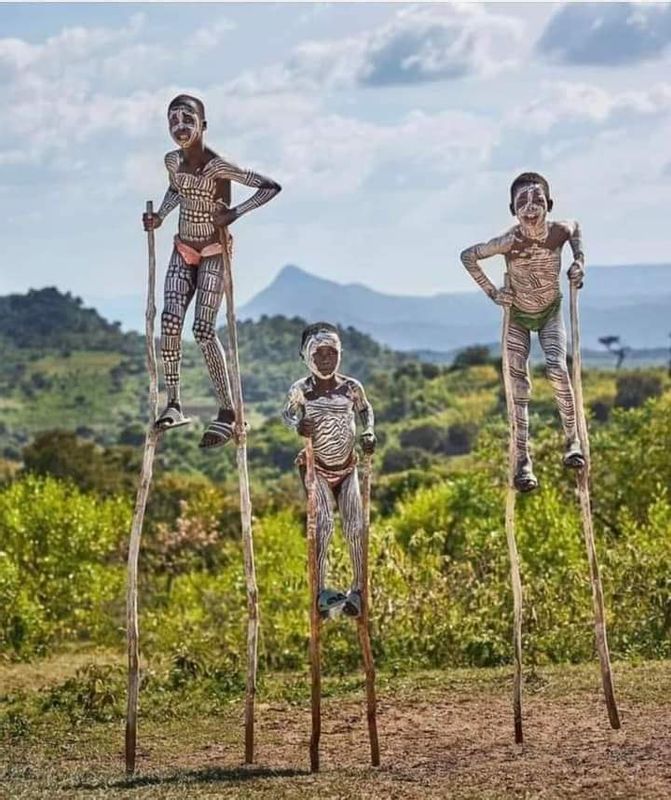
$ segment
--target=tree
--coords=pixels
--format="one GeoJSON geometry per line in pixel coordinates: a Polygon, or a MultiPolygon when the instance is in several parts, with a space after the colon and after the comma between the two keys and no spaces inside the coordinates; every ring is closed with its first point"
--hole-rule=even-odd
{"type": "Polygon", "coordinates": [[[490,348],[485,345],[473,345],[462,350],[457,353],[452,363],[451,368],[452,371],[463,369],[473,366],[491,364],[491,355],[490,348]]]}
{"type": "Polygon", "coordinates": [[[111,448],[105,451],[90,441],[83,441],[72,432],[60,430],[52,430],[39,433],[33,441],[23,449],[23,458],[25,471],[38,475],[55,477],[69,480],[85,491],[94,491],[104,494],[114,494],[131,490],[134,485],[137,466],[135,462],[136,454],[129,448],[111,448]]]}
{"type": "Polygon", "coordinates": [[[608,336],[600,337],[599,342],[606,347],[607,350],[616,356],[616,361],[615,368],[619,369],[628,353],[630,352],[630,348],[622,345],[620,341],[620,337],[610,335],[608,336]]]}

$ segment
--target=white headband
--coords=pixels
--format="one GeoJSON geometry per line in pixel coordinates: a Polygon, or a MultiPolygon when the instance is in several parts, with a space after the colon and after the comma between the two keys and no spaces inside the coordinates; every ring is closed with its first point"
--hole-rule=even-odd
{"type": "Polygon", "coordinates": [[[308,336],[301,350],[301,356],[311,372],[324,380],[331,378],[337,371],[340,364],[341,356],[341,343],[339,335],[335,332],[326,330],[320,330],[308,336]],[[328,374],[324,374],[319,371],[314,361],[314,356],[318,347],[330,347],[336,350],[338,356],[335,368],[328,374]]]}

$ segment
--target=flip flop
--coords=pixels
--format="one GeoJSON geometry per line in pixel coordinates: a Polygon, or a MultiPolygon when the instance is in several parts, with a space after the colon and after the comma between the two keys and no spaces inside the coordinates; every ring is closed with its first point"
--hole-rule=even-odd
{"type": "Polygon", "coordinates": [[[168,406],[155,421],[155,428],[162,431],[186,425],[191,422],[190,418],[185,417],[180,410],[172,406],[168,406]]]}
{"type": "Polygon", "coordinates": [[[351,617],[356,618],[361,615],[362,607],[362,598],[360,590],[349,590],[345,603],[343,607],[343,613],[351,617]]]}
{"type": "Polygon", "coordinates": [[[336,614],[342,611],[347,598],[345,594],[339,591],[330,589],[323,589],[319,594],[317,601],[318,610],[322,618],[327,618],[336,614]]]}
{"type": "Polygon", "coordinates": [[[586,460],[581,450],[579,445],[575,444],[568,448],[563,458],[563,463],[565,467],[572,469],[580,469],[584,468],[586,464],[586,460]]]}
{"type": "Polygon", "coordinates": [[[534,474],[530,472],[523,472],[515,475],[513,483],[515,488],[521,493],[528,493],[536,490],[539,485],[538,481],[534,474]]]}
{"type": "Polygon", "coordinates": [[[205,449],[210,449],[223,446],[234,437],[235,423],[231,422],[221,422],[217,420],[213,420],[208,426],[203,435],[198,447],[205,449]]]}

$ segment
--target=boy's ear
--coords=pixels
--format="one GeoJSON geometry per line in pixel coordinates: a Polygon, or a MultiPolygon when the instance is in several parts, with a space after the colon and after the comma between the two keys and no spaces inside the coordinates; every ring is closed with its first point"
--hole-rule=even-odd
{"type": "Polygon", "coordinates": [[[554,203],[554,202],[552,198],[548,198],[548,204],[547,202],[548,208],[548,213],[552,211],[554,203]]]}
{"type": "Polygon", "coordinates": [[[515,216],[515,212],[513,203],[512,202],[509,204],[509,208],[511,215],[515,216]]]}
{"type": "Polygon", "coordinates": [[[204,120],[203,121],[202,129],[205,130],[207,129],[207,122],[208,121],[204,120]]]}

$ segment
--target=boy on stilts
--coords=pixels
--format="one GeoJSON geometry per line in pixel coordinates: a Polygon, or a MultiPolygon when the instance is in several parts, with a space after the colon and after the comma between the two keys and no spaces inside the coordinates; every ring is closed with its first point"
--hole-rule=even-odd
{"type": "MultiPolygon", "coordinates": [[[[165,281],[164,309],[161,318],[161,347],[168,403],[156,420],[157,429],[163,430],[188,424],[189,420],[183,413],[180,390],[181,336],[186,311],[195,294],[196,300],[193,333],[202,351],[219,405],[218,417],[209,424],[200,442],[200,447],[209,448],[225,445],[235,433],[235,415],[225,354],[216,332],[216,319],[224,295],[222,242],[220,232],[242,216],[272,199],[281,189],[278,183],[255,172],[240,169],[204,145],[203,136],[207,126],[203,101],[188,95],[178,95],[168,105],[168,123],[170,134],[179,147],[164,157],[170,185],[157,212],[143,215],[144,230],[156,230],[170,212],[179,206],[179,225],[165,281]],[[231,180],[257,190],[252,196],[235,207],[229,207],[231,180]]],[[[231,238],[227,243],[230,254],[231,238]]]]}
{"type": "MultiPolygon", "coordinates": [[[[364,454],[373,454],[375,447],[374,414],[361,383],[338,372],[342,347],[337,328],[329,323],[320,322],[309,326],[303,331],[300,354],[311,374],[297,381],[290,389],[283,414],[284,422],[303,436],[312,439],[314,456],[318,583],[318,610],[324,618],[341,611],[347,615],[358,618],[361,614],[365,576],[363,572],[363,545],[364,521],[355,447],[357,413],[362,426],[361,445],[364,454]],[[334,508],[337,504],[344,534],[348,543],[354,578],[348,592],[327,588],[328,549],[334,529],[334,508]]],[[[297,460],[304,484],[306,466],[305,451],[301,451],[297,460]]]]}
{"type": "Polygon", "coordinates": [[[528,361],[529,357],[531,332],[536,331],[545,356],[548,377],[552,384],[565,436],[563,463],[567,468],[580,469],[585,468],[585,460],[577,430],[575,400],[566,362],[566,334],[561,312],[560,272],[562,247],[568,242],[572,250],[573,262],[568,272],[569,279],[576,288],[581,288],[584,275],[584,258],[580,228],[577,221],[552,222],[546,218],[553,206],[549,185],[546,179],[538,173],[528,172],[520,175],[513,181],[510,191],[510,210],[519,223],[501,236],[468,248],[461,253],[462,263],[484,292],[496,303],[511,308],[506,347],[510,369],[517,434],[514,484],[517,491],[528,492],[538,488],[529,449],[528,408],[531,390],[528,361]],[[505,257],[510,289],[497,289],[481,268],[478,260],[500,254],[505,257]]]}

